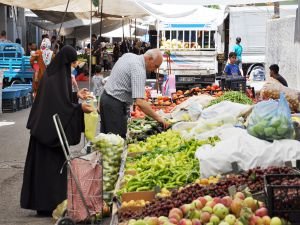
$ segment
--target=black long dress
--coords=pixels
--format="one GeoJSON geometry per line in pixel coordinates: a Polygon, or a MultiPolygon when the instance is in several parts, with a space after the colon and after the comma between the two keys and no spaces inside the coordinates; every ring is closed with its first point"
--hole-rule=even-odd
{"type": "Polygon", "coordinates": [[[65,161],[65,158],[57,135],[52,116],[58,112],[67,137],[69,144],[74,145],[80,142],[81,133],[84,129],[84,125],[83,112],[80,104],[72,104],[72,98],[71,75],[71,63],[77,59],[77,52],[70,46],[64,46],[61,50],[55,57],[47,69],[41,81],[38,93],[31,110],[27,124],[27,128],[30,129],[30,141],[25,165],[21,195],[21,208],[30,209],[40,211],[53,211],[59,203],[66,199],[67,185],[67,172],[65,167],[61,172],[65,161]]]}

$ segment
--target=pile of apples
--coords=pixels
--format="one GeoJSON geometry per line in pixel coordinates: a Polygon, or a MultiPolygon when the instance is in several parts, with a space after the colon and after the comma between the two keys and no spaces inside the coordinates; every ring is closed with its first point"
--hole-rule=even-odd
{"type": "Polygon", "coordinates": [[[142,220],[136,220],[132,219],[128,221],[128,225],[205,225],[203,224],[210,225],[284,225],[283,221],[277,217],[272,218],[268,216],[268,211],[263,202],[259,202],[251,197],[246,197],[242,192],[237,192],[233,198],[228,196],[221,198],[217,197],[213,198],[210,196],[200,197],[192,202],[191,204],[185,204],[178,208],[174,208],[169,211],[168,217],[163,216],[159,217],[146,217],[142,220]]]}

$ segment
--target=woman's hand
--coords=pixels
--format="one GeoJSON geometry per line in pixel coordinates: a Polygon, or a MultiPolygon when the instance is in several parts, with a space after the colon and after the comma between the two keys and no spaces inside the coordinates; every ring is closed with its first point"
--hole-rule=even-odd
{"type": "Polygon", "coordinates": [[[86,113],[90,113],[94,111],[94,107],[92,105],[85,103],[83,103],[81,104],[83,112],[86,113]]]}
{"type": "Polygon", "coordinates": [[[87,88],[84,88],[80,90],[77,92],[78,99],[79,98],[83,100],[85,100],[89,97],[90,93],[87,88]]]}

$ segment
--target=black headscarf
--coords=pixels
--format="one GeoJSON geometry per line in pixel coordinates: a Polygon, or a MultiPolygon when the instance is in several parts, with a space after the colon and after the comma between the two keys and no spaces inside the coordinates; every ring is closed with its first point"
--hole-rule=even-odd
{"type": "Polygon", "coordinates": [[[73,104],[72,101],[71,67],[71,63],[77,60],[77,54],[75,49],[70,46],[64,46],[59,52],[48,66],[40,83],[39,89],[31,110],[27,124],[27,128],[31,130],[31,135],[35,137],[40,142],[46,145],[55,147],[59,145],[59,141],[52,116],[57,113],[59,115],[67,137],[70,144],[77,144],[80,140],[80,135],[83,130],[83,113],[80,104],[73,104]]]}

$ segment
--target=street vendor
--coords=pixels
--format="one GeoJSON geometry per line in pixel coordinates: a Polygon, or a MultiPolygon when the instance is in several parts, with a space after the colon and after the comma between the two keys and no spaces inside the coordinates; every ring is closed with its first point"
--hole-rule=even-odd
{"type": "Polygon", "coordinates": [[[101,127],[101,133],[111,133],[118,134],[125,139],[127,130],[127,106],[135,103],[144,113],[160,123],[162,123],[165,128],[169,126],[167,122],[153,110],[148,102],[144,100],[146,76],[146,72],[152,72],[159,68],[163,60],[162,54],[159,49],[150,49],[143,55],[137,55],[130,53],[125,54],[117,61],[112,70],[109,79],[104,87],[104,91],[101,97],[100,105],[101,127]]]}
{"type": "Polygon", "coordinates": [[[274,78],[275,79],[281,83],[283,85],[287,87],[288,87],[288,84],[284,77],[279,74],[279,66],[276,64],[274,64],[269,67],[270,73],[270,77],[274,78]]]}

